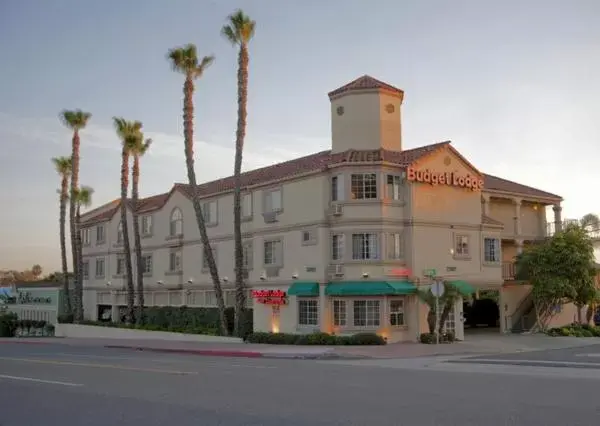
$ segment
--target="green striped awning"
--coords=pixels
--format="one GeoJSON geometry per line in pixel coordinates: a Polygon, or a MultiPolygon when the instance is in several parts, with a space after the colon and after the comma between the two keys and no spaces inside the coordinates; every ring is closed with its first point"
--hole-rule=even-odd
{"type": "Polygon", "coordinates": [[[329,282],[324,293],[330,296],[368,296],[391,295],[403,295],[415,293],[416,289],[414,285],[407,281],[343,281],[339,282],[329,282]]]}
{"type": "Polygon", "coordinates": [[[287,292],[288,295],[293,296],[307,297],[314,296],[319,296],[319,286],[318,282],[310,281],[297,281],[292,283],[287,292]]]}
{"type": "Polygon", "coordinates": [[[448,281],[448,283],[456,288],[462,295],[469,296],[476,292],[476,289],[470,284],[465,281],[460,280],[456,280],[454,281],[448,281]]]}

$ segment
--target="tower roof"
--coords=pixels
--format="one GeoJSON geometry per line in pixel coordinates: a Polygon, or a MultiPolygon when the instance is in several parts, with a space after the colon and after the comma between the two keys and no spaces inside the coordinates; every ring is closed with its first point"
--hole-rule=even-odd
{"type": "Polygon", "coordinates": [[[347,93],[349,92],[367,90],[382,90],[395,95],[403,97],[404,92],[400,89],[367,75],[364,75],[350,82],[343,86],[328,93],[330,99],[347,93]]]}

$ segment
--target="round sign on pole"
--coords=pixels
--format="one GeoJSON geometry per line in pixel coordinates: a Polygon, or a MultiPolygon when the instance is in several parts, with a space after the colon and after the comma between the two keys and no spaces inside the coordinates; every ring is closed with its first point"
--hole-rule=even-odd
{"type": "Polygon", "coordinates": [[[444,286],[443,281],[435,281],[432,285],[430,291],[431,289],[431,293],[436,297],[440,297],[443,296],[445,290],[444,286]]]}

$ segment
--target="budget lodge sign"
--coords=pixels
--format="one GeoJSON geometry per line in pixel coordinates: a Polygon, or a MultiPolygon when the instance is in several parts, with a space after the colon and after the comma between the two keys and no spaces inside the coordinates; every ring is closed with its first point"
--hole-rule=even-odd
{"type": "Polygon", "coordinates": [[[411,167],[407,168],[407,180],[412,182],[427,183],[433,186],[443,185],[467,188],[473,191],[482,191],[484,184],[483,180],[469,174],[462,175],[457,172],[440,172],[428,169],[421,170],[411,167]]]}

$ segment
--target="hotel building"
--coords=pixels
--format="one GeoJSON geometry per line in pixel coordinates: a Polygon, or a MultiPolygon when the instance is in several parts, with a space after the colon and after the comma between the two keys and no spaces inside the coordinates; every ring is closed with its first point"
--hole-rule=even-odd
{"type": "MultiPolygon", "coordinates": [[[[341,333],[373,331],[386,335],[390,341],[414,341],[420,333],[427,332],[427,306],[419,301],[414,289],[430,285],[435,278],[454,283],[464,295],[485,290],[499,290],[500,331],[511,331],[531,309],[530,288],[514,281],[514,257],[529,243],[547,237],[546,209],[553,209],[553,228],[561,227],[561,196],[483,173],[448,141],[409,149],[403,149],[401,111],[404,91],[365,75],[329,93],[331,104],[331,149],[242,174],[244,259],[245,274],[253,308],[255,331],[302,333],[318,330],[341,333]]],[[[146,304],[203,307],[217,306],[211,280],[208,272],[187,184],[175,184],[169,192],[144,199],[138,203],[143,250],[146,304]]],[[[116,317],[126,302],[122,233],[118,199],[85,214],[82,221],[84,268],[84,298],[86,317],[93,319],[100,315],[116,317]]],[[[233,181],[231,177],[199,185],[205,220],[228,305],[234,305],[233,181]]],[[[463,339],[463,303],[459,300],[446,325],[463,339]]]]}

